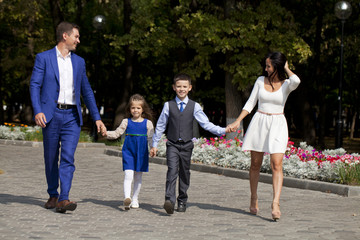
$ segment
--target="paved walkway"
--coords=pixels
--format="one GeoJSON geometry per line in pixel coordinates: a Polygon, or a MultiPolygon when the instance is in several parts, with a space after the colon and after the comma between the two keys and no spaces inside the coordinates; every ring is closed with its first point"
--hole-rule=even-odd
{"type": "Polygon", "coordinates": [[[104,148],[78,148],[76,155],[76,171],[70,196],[71,200],[79,202],[76,211],[63,214],[44,209],[43,205],[47,199],[42,152],[42,147],[17,146],[0,144],[0,169],[4,171],[0,176],[0,239],[183,239],[343,239],[360,239],[360,197],[344,197],[334,194],[284,187],[281,200],[282,216],[280,222],[271,222],[271,205],[272,188],[271,184],[259,183],[259,194],[260,216],[248,215],[249,197],[249,182],[245,180],[207,173],[192,171],[187,213],[176,213],[168,216],[163,209],[166,166],[157,164],[151,164],[149,173],[144,174],[142,190],[140,194],[140,209],[125,211],[121,208],[123,197],[123,175],[120,157],[104,155],[104,148]]]}

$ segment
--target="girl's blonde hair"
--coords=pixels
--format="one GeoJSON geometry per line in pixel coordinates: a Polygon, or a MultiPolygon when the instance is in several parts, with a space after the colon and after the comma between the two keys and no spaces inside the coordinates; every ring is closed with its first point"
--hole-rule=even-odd
{"type": "Polygon", "coordinates": [[[132,102],[137,101],[143,102],[142,103],[141,105],[143,110],[142,117],[147,119],[151,121],[153,120],[152,111],[146,101],[144,97],[139,94],[135,94],[131,96],[128,103],[126,107],[126,111],[125,116],[127,118],[131,117],[131,113],[130,110],[132,103],[132,102]]]}

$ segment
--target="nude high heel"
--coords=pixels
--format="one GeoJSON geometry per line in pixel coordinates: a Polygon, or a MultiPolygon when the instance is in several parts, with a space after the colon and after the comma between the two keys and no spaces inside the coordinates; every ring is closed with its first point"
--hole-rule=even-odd
{"type": "Polygon", "coordinates": [[[272,217],[274,221],[278,221],[279,220],[281,215],[280,208],[279,209],[278,211],[274,211],[274,206],[276,206],[280,207],[280,205],[278,202],[273,202],[271,206],[272,208],[272,217]]]}
{"type": "Polygon", "coordinates": [[[256,197],[251,197],[250,207],[249,209],[251,214],[256,215],[257,215],[259,210],[258,205],[258,198],[256,197]],[[254,207],[251,206],[256,206],[254,207]]]}

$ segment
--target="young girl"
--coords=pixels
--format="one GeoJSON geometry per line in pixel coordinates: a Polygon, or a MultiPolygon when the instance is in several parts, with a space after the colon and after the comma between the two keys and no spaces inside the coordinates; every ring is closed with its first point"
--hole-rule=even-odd
{"type": "Polygon", "coordinates": [[[139,208],[139,203],[138,198],[142,182],[142,172],[148,172],[149,159],[148,146],[148,141],[151,141],[154,130],[151,120],[152,120],[151,110],[143,97],[136,93],[135,95],[131,96],[128,104],[126,108],[126,113],[125,117],[118,128],[114,131],[107,131],[104,136],[108,139],[117,139],[124,133],[126,134],[125,141],[122,148],[123,170],[125,171],[124,184],[124,196],[125,194],[124,206],[125,210],[129,210],[130,208],[139,208]],[[133,196],[131,199],[131,186],[134,178],[134,185],[133,196]]]}

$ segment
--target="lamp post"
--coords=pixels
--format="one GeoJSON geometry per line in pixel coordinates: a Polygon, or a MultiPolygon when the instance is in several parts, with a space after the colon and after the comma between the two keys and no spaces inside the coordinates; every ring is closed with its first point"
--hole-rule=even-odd
{"type": "Polygon", "coordinates": [[[105,23],[105,17],[102,15],[98,15],[94,17],[93,21],[93,25],[94,27],[97,31],[97,46],[96,53],[95,72],[95,95],[97,92],[97,84],[100,76],[99,75],[100,57],[100,46],[101,31],[103,30],[105,23]]]}
{"type": "Polygon", "coordinates": [[[93,25],[96,30],[102,30],[105,24],[105,20],[106,20],[104,16],[102,15],[98,15],[94,17],[93,21],[93,25]]]}
{"type": "MultiPolygon", "coordinates": [[[[99,69],[101,61],[100,60],[100,49],[101,43],[100,45],[101,31],[103,30],[105,23],[106,18],[102,15],[98,15],[93,18],[93,27],[96,29],[97,33],[97,44],[96,55],[95,70],[94,89],[94,93],[98,108],[99,108],[99,106],[101,103],[101,97],[98,91],[98,82],[100,78],[99,69]],[[99,100],[100,102],[100,104],[99,105],[99,100]]],[[[92,134],[93,139],[96,143],[97,139],[98,141],[97,128],[94,122],[92,130],[92,134]]]]}
{"type": "Polygon", "coordinates": [[[335,142],[335,148],[339,148],[342,147],[342,132],[343,128],[342,113],[342,93],[343,71],[343,51],[344,47],[343,42],[344,28],[345,20],[351,15],[352,11],[351,5],[346,1],[340,1],[336,3],[335,8],[335,16],[341,20],[341,46],[340,59],[339,84],[338,105],[338,117],[336,125],[335,142]]]}

